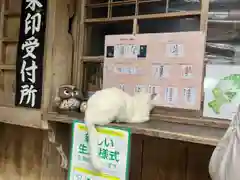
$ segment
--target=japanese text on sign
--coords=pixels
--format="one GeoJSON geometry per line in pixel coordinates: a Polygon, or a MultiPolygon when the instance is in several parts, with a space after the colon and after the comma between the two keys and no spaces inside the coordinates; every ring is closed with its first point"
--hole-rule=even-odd
{"type": "Polygon", "coordinates": [[[73,128],[73,139],[72,152],[71,156],[69,180],[74,180],[78,178],[86,179],[87,178],[95,180],[105,179],[116,180],[126,180],[128,172],[128,160],[129,148],[130,144],[129,143],[130,133],[129,131],[106,127],[98,127],[99,137],[96,146],[98,146],[98,155],[103,163],[104,164],[103,173],[99,174],[92,167],[90,159],[88,143],[89,139],[88,135],[87,130],[84,124],[80,122],[75,122],[73,128]]]}
{"type": "Polygon", "coordinates": [[[16,67],[16,93],[15,104],[18,106],[23,106],[33,108],[40,108],[41,103],[42,89],[42,74],[44,43],[45,24],[46,10],[46,0],[23,0],[22,5],[22,10],[20,30],[18,50],[17,60],[16,67]]]}

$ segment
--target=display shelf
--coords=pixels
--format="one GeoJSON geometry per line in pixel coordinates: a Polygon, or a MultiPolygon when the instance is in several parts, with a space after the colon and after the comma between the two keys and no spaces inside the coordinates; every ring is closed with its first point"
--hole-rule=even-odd
{"type": "MultiPolygon", "coordinates": [[[[124,123],[118,124],[120,123],[111,123],[110,125],[121,127],[126,127],[131,128],[133,134],[138,134],[167,139],[171,139],[201,144],[206,145],[216,146],[219,141],[223,136],[226,130],[229,125],[229,121],[217,121],[212,119],[202,118],[200,119],[194,118],[171,117],[156,115],[152,115],[151,120],[146,123],[141,123],[137,124],[137,123],[132,124],[124,123]]],[[[66,123],[71,123],[75,120],[79,119],[80,120],[84,120],[84,114],[76,113],[61,114],[55,113],[48,113],[46,119],[57,122],[66,123]]]]}

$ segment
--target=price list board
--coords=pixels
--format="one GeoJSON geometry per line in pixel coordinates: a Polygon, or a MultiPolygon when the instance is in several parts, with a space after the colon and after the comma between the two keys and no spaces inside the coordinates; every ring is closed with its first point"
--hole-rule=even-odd
{"type": "Polygon", "coordinates": [[[157,94],[157,98],[156,105],[159,106],[198,110],[200,110],[202,89],[205,45],[205,34],[198,31],[192,32],[162,33],[129,35],[106,35],[105,40],[104,69],[103,76],[103,88],[117,87],[132,95],[138,91],[145,91],[157,94]]]}

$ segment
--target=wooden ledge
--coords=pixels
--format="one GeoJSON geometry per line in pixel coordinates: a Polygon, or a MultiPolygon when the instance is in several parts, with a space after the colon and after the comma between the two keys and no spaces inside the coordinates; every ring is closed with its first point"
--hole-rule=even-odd
{"type": "Polygon", "coordinates": [[[34,128],[43,129],[44,129],[43,124],[42,118],[42,114],[40,110],[31,109],[15,107],[8,107],[0,106],[0,122],[16,125],[17,125],[34,128]]]}
{"type": "Polygon", "coordinates": [[[229,120],[217,119],[202,117],[189,117],[177,116],[169,115],[157,114],[152,114],[152,119],[157,120],[161,119],[159,120],[163,121],[176,123],[192,125],[202,126],[218,128],[222,128],[225,129],[229,127],[230,121],[229,120]]]}
{"type": "MultiPolygon", "coordinates": [[[[218,142],[223,136],[225,132],[227,127],[219,126],[207,126],[205,123],[201,124],[195,124],[184,121],[181,122],[176,120],[175,122],[169,119],[169,121],[160,117],[158,119],[155,115],[150,122],[139,124],[125,124],[121,123],[121,124],[112,123],[111,125],[121,127],[127,127],[132,129],[132,133],[137,134],[141,134],[156,137],[183,141],[207,145],[216,146],[218,142]]],[[[76,119],[83,119],[84,115],[79,113],[72,113],[68,115],[61,114],[55,113],[48,113],[47,117],[44,117],[49,121],[55,121],[65,123],[72,123],[76,119]]]]}
{"type": "Polygon", "coordinates": [[[158,120],[152,120],[147,123],[137,124],[115,124],[115,123],[112,125],[123,127],[127,127],[131,128],[133,133],[138,134],[148,135],[149,136],[162,138],[167,139],[179,140],[182,141],[195,143],[207,145],[216,146],[219,141],[223,136],[225,132],[225,129],[209,127],[194,125],[190,125],[177,123],[169,122],[158,120]]]}

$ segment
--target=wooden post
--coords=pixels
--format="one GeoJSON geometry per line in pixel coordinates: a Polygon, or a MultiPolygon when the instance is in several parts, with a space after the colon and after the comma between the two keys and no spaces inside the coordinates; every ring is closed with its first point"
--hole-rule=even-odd
{"type": "Polygon", "coordinates": [[[201,8],[200,23],[200,31],[207,33],[208,18],[209,4],[209,0],[202,0],[201,3],[201,8]]]}

